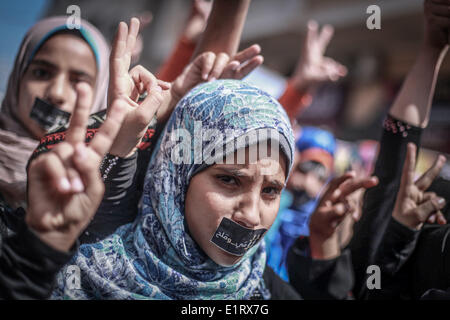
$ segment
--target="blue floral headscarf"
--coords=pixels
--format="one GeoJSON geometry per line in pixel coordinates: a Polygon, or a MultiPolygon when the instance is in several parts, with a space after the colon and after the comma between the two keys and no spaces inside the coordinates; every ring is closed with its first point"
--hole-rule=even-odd
{"type": "Polygon", "coordinates": [[[221,80],[202,84],[190,91],[178,104],[158,141],[148,167],[138,216],[134,223],[122,226],[112,235],[99,243],[82,245],[72,260],[58,275],[58,285],[52,297],[74,299],[248,299],[257,291],[266,299],[271,298],[262,277],[267,259],[263,240],[248,251],[237,264],[227,267],[218,265],[204,253],[189,234],[184,214],[185,197],[192,175],[207,167],[208,154],[214,145],[228,143],[254,130],[266,129],[277,134],[280,148],[287,160],[289,171],[292,165],[294,142],[289,120],[281,105],[272,97],[259,89],[237,80],[221,80]],[[190,144],[190,160],[182,164],[172,161],[175,147],[174,132],[186,132],[195,140],[199,123],[203,130],[210,129],[228,133],[224,139],[212,139],[199,143],[204,151],[202,161],[198,161],[198,142],[190,144]],[[68,284],[74,264],[81,271],[81,288],[68,284]]]}

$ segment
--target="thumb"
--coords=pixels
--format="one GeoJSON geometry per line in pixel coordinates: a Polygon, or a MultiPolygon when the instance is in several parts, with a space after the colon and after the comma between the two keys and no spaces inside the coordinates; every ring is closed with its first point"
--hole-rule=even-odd
{"type": "Polygon", "coordinates": [[[445,205],[445,199],[438,197],[434,197],[424,202],[413,210],[417,212],[415,212],[417,217],[419,217],[421,222],[423,222],[427,220],[431,213],[441,210],[445,205]]]}
{"type": "Polygon", "coordinates": [[[160,106],[163,100],[162,89],[159,85],[154,85],[156,86],[152,86],[148,94],[144,100],[139,107],[141,114],[142,112],[146,120],[147,118],[147,123],[150,122],[153,117],[160,106]]]}

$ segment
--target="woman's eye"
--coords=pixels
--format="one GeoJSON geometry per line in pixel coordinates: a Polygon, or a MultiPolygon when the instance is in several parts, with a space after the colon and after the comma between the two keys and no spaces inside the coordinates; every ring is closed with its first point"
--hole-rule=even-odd
{"type": "Polygon", "coordinates": [[[263,189],[263,193],[271,196],[276,196],[280,194],[281,192],[282,191],[278,188],[272,187],[266,187],[263,189]]]}
{"type": "Polygon", "coordinates": [[[48,79],[50,76],[50,72],[46,70],[41,68],[37,68],[32,71],[33,76],[38,79],[48,79]]]}
{"type": "Polygon", "coordinates": [[[221,176],[217,176],[218,179],[225,184],[230,185],[236,185],[238,184],[237,179],[231,176],[223,175],[219,175],[221,176]]]}
{"type": "Polygon", "coordinates": [[[92,85],[91,81],[87,77],[79,76],[75,76],[77,77],[72,77],[71,80],[72,83],[75,84],[82,82],[85,82],[89,84],[90,85],[92,85]]]}

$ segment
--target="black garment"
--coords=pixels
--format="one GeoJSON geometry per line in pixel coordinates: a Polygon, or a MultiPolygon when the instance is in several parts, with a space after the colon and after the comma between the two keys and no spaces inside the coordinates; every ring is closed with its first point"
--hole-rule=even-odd
{"type": "Polygon", "coordinates": [[[420,234],[418,230],[411,229],[401,224],[391,217],[389,223],[379,247],[378,251],[375,257],[374,264],[380,268],[381,274],[381,288],[376,290],[367,290],[367,299],[411,299],[410,293],[412,284],[409,278],[410,271],[405,271],[410,269],[408,260],[414,249],[420,234]]]}
{"type": "Polygon", "coordinates": [[[91,243],[98,242],[110,235],[119,227],[135,220],[137,212],[137,207],[140,195],[136,187],[136,179],[138,151],[128,158],[122,158],[115,156],[108,155],[104,158],[100,167],[101,174],[105,185],[105,192],[101,203],[93,219],[86,229],[80,237],[80,243],[91,243]]]}
{"type": "Polygon", "coordinates": [[[270,266],[266,264],[266,267],[263,274],[263,279],[265,283],[266,287],[271,293],[271,300],[301,300],[302,298],[298,292],[288,283],[286,282],[277,275],[270,266]]]}
{"type": "Polygon", "coordinates": [[[428,293],[427,299],[430,299],[434,292],[436,295],[438,291],[447,291],[447,299],[450,299],[450,225],[425,225],[421,231],[414,252],[410,259],[411,267],[412,299],[425,298],[425,293],[431,289],[434,289],[428,293]]]}
{"type": "Polygon", "coordinates": [[[382,289],[369,292],[369,299],[450,299],[450,225],[425,225],[420,231],[411,229],[391,219],[376,256],[375,263],[381,267],[382,289]]]}
{"type": "Polygon", "coordinates": [[[367,277],[367,267],[374,264],[375,257],[376,253],[391,217],[400,183],[403,166],[406,156],[407,145],[410,141],[415,144],[418,151],[422,132],[420,127],[411,126],[388,115],[383,125],[383,130],[377,159],[374,172],[373,174],[378,177],[379,181],[378,185],[367,190],[364,196],[364,200],[361,219],[354,225],[354,235],[349,245],[351,251],[352,261],[355,277],[355,285],[353,291],[356,298],[363,299],[367,293],[366,279],[367,277]]]}
{"type": "Polygon", "coordinates": [[[290,282],[295,289],[299,292],[304,299],[311,300],[338,300],[351,299],[351,290],[353,289],[354,281],[351,262],[351,255],[349,250],[344,250],[340,256],[334,259],[322,260],[312,259],[310,255],[309,246],[309,239],[306,237],[300,237],[294,243],[288,252],[287,261],[287,266],[290,282]]]}
{"type": "Polygon", "coordinates": [[[0,216],[0,223],[3,227],[1,228],[5,233],[1,235],[0,246],[0,299],[45,299],[49,297],[53,289],[57,272],[68,262],[77,249],[77,244],[67,253],[62,252],[52,248],[40,240],[33,232],[29,230],[23,218],[25,214],[24,210],[20,208],[13,215],[3,212],[0,216]],[[11,236],[6,234],[7,230],[12,230],[15,234],[11,236]]]}

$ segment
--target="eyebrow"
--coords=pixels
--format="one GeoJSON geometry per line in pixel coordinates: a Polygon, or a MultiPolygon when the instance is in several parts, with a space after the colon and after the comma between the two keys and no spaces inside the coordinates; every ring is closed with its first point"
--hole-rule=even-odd
{"type": "Polygon", "coordinates": [[[285,183],[281,183],[279,180],[275,179],[271,179],[269,180],[268,178],[268,182],[273,185],[277,187],[278,188],[283,189],[285,187],[285,183]]]}
{"type": "Polygon", "coordinates": [[[242,169],[231,167],[226,167],[216,166],[215,170],[216,169],[219,170],[224,171],[235,176],[242,177],[252,177],[252,175],[246,174],[246,173],[242,171],[242,169]]]}
{"type": "MultiPolygon", "coordinates": [[[[253,180],[253,175],[247,174],[246,173],[242,171],[242,169],[231,167],[226,167],[216,166],[216,170],[224,171],[232,175],[239,177],[252,178],[253,180]]],[[[269,178],[266,176],[264,176],[264,180],[276,187],[277,187],[281,189],[285,187],[285,183],[280,182],[278,179],[273,179],[269,178]]]]}
{"type": "MultiPolygon", "coordinates": [[[[52,63],[47,60],[41,59],[35,59],[30,62],[30,65],[39,65],[54,69],[58,69],[58,66],[52,63]]],[[[71,69],[70,72],[73,73],[78,76],[85,76],[89,78],[89,80],[94,81],[95,77],[91,75],[84,71],[80,70],[75,70],[71,69]]]]}
{"type": "Polygon", "coordinates": [[[56,68],[58,67],[54,64],[46,60],[39,59],[35,59],[30,62],[30,65],[40,65],[52,68],[56,68]]]}

